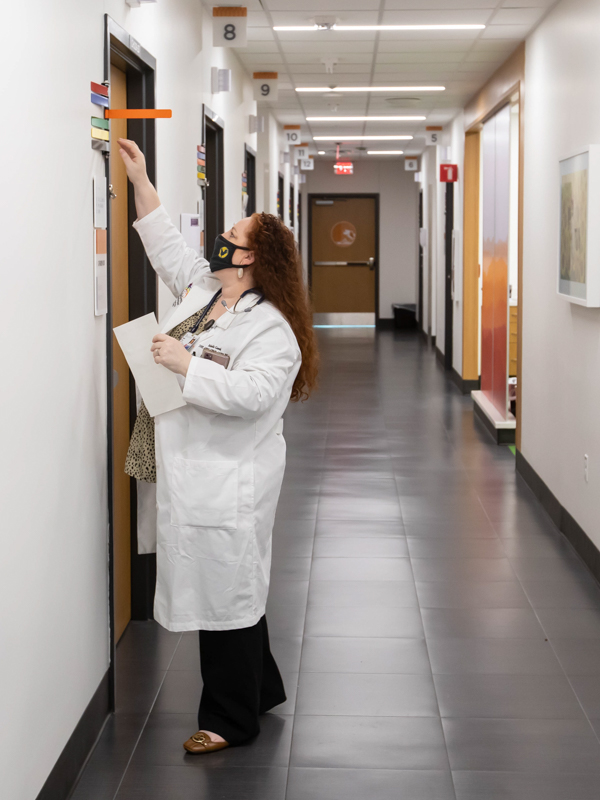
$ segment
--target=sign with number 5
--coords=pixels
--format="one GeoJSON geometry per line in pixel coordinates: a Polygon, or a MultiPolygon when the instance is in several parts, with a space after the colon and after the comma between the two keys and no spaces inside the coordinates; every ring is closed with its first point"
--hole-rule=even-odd
{"type": "Polygon", "coordinates": [[[278,96],[278,72],[253,72],[254,94],[254,99],[258,101],[266,101],[277,100],[278,96]]]}
{"type": "Polygon", "coordinates": [[[247,8],[243,7],[222,7],[218,6],[213,8],[213,46],[218,47],[247,47],[247,8]]]}

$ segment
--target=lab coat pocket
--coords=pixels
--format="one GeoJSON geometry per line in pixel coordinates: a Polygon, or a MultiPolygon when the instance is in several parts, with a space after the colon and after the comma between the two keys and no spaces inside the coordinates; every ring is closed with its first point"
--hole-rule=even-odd
{"type": "Polygon", "coordinates": [[[174,458],[172,478],[171,524],[175,526],[188,527],[209,527],[230,530],[237,530],[238,482],[238,463],[234,461],[200,461],[178,458],[174,458]]]}

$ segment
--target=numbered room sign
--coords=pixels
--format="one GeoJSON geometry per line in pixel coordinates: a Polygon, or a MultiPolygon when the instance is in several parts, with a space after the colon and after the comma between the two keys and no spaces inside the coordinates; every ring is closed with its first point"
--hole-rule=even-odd
{"type": "Polygon", "coordinates": [[[301,170],[304,171],[310,170],[314,170],[314,159],[310,158],[304,158],[299,160],[299,165],[301,170]]]}
{"type": "Polygon", "coordinates": [[[301,125],[284,125],[284,131],[287,143],[294,145],[297,145],[301,143],[301,125]]]}
{"type": "Polygon", "coordinates": [[[433,127],[433,126],[426,129],[426,145],[436,145],[441,143],[442,133],[442,127],[433,127]]]}
{"type": "Polygon", "coordinates": [[[296,147],[295,152],[297,161],[299,164],[302,159],[308,159],[308,146],[303,144],[296,147]]]}
{"type": "Polygon", "coordinates": [[[408,157],[405,160],[405,171],[411,171],[416,172],[418,168],[418,158],[408,157]]]}
{"type": "Polygon", "coordinates": [[[253,72],[254,94],[254,99],[258,101],[278,100],[278,72],[253,72]]]}
{"type": "Polygon", "coordinates": [[[216,47],[247,47],[247,8],[243,7],[218,7],[213,7],[213,45],[216,47]]]}

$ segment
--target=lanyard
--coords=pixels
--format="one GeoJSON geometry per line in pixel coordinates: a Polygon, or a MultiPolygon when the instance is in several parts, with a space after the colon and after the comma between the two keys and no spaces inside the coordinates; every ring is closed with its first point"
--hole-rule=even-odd
{"type": "Polygon", "coordinates": [[[208,313],[210,309],[212,309],[214,303],[222,292],[220,288],[211,299],[209,303],[205,308],[203,312],[198,320],[196,324],[190,332],[195,333],[200,325],[203,321],[208,313]]]}

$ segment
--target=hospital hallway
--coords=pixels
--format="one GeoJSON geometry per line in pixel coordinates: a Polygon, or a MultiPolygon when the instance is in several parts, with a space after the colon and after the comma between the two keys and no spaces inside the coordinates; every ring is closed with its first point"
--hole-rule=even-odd
{"type": "Polygon", "coordinates": [[[117,650],[117,713],[110,717],[71,800],[508,800],[591,800],[600,797],[600,587],[516,471],[512,450],[497,446],[474,416],[471,397],[460,395],[420,335],[367,328],[319,329],[323,362],[320,389],[306,404],[291,404],[285,417],[288,463],[274,531],[272,580],[267,615],[273,650],[285,680],[288,702],[263,718],[261,735],[250,745],[203,756],[186,755],[181,744],[195,731],[200,682],[197,633],[171,634],[153,622],[131,622],[117,650]]]}

